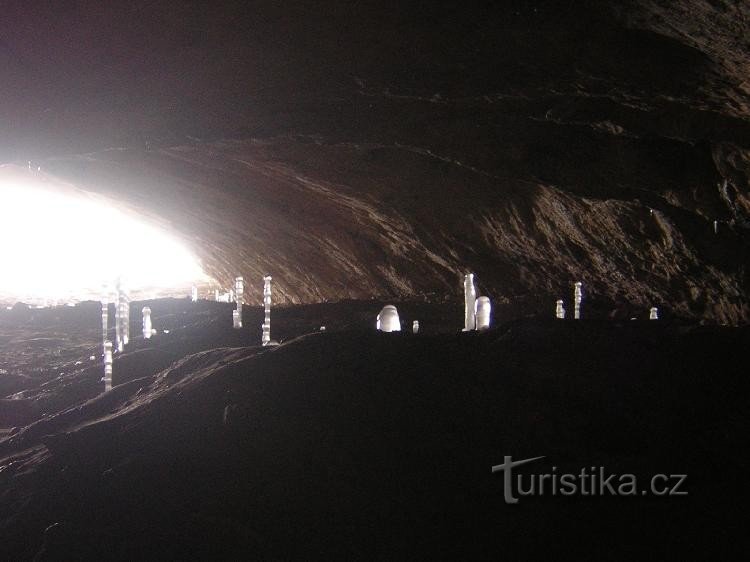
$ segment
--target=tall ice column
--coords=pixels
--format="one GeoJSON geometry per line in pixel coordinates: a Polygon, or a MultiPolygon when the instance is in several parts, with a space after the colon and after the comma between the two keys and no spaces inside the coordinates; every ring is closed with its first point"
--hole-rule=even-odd
{"type": "Polygon", "coordinates": [[[105,284],[101,304],[102,328],[102,356],[105,352],[105,344],[107,340],[108,322],[108,317],[109,295],[106,284],[105,284]]]}
{"type": "Polygon", "coordinates": [[[576,282],[574,292],[574,319],[580,319],[580,307],[582,299],[582,282],[576,282]]]}
{"type": "Polygon", "coordinates": [[[476,327],[475,304],[476,300],[476,290],[474,284],[474,273],[465,274],[464,281],[465,303],[465,326],[463,331],[467,331],[474,330],[476,327]]]}
{"type": "Polygon", "coordinates": [[[129,342],[129,312],[130,306],[128,293],[121,278],[119,278],[117,282],[116,331],[117,352],[122,352],[124,348],[129,342]]]}
{"type": "Polygon", "coordinates": [[[264,321],[262,325],[262,345],[265,346],[269,344],[271,340],[270,337],[270,321],[271,299],[271,284],[272,276],[266,276],[263,278],[264,282],[263,298],[264,306],[264,321]]]}
{"type": "Polygon", "coordinates": [[[233,313],[233,327],[236,329],[242,328],[242,311],[244,299],[244,284],[243,277],[235,277],[235,287],[236,309],[233,313]]]}
{"type": "Polygon", "coordinates": [[[151,311],[150,307],[144,307],[142,310],[142,331],[144,339],[150,339],[153,333],[151,317],[151,311]]]}
{"type": "Polygon", "coordinates": [[[111,341],[108,340],[104,342],[104,375],[103,380],[105,388],[104,387],[105,392],[112,390],[112,376],[113,366],[112,345],[111,341]]]}

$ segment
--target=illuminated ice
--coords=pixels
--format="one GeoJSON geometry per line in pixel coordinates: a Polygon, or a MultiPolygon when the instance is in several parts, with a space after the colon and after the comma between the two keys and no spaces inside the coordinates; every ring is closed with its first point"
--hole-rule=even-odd
{"type": "Polygon", "coordinates": [[[263,298],[264,306],[264,321],[262,325],[262,345],[265,346],[271,343],[270,334],[270,322],[271,300],[271,286],[272,276],[266,276],[263,278],[264,282],[263,298]]]}
{"type": "Polygon", "coordinates": [[[110,391],[112,387],[112,374],[113,366],[112,345],[111,341],[108,340],[104,342],[104,375],[103,380],[105,388],[105,392],[110,391]]]}
{"type": "Polygon", "coordinates": [[[651,307],[650,310],[649,319],[652,320],[657,320],[658,318],[658,311],[657,307],[651,307]]]}
{"type": "Polygon", "coordinates": [[[231,303],[233,300],[233,295],[232,291],[220,294],[218,290],[216,292],[216,302],[231,303]]]}
{"type": "Polygon", "coordinates": [[[401,331],[400,321],[396,307],[392,305],[385,305],[377,317],[376,327],[379,331],[386,332],[401,331]]]}
{"type": "Polygon", "coordinates": [[[414,334],[417,334],[419,331],[419,322],[418,320],[414,320],[412,324],[412,330],[414,334]]]}
{"type": "Polygon", "coordinates": [[[484,295],[476,299],[475,308],[476,330],[482,330],[490,328],[491,304],[490,299],[484,295]]]}
{"type": "Polygon", "coordinates": [[[105,292],[101,302],[102,328],[102,355],[104,355],[104,346],[107,340],[108,322],[108,294],[105,292]]]}
{"type": "Polygon", "coordinates": [[[476,328],[475,305],[477,293],[474,284],[474,273],[465,274],[464,282],[465,304],[465,324],[464,331],[474,330],[476,328]]]}
{"type": "Polygon", "coordinates": [[[150,339],[154,332],[152,326],[151,315],[151,311],[150,307],[144,307],[142,310],[142,331],[144,339],[150,339]]]}
{"type": "Polygon", "coordinates": [[[576,282],[574,292],[574,319],[580,319],[580,308],[582,300],[582,282],[576,282]]]}
{"type": "Polygon", "coordinates": [[[118,279],[116,289],[117,293],[116,314],[116,337],[117,351],[121,353],[129,342],[129,308],[130,310],[129,296],[122,279],[118,279]]]}
{"type": "Polygon", "coordinates": [[[556,301],[556,318],[559,319],[564,319],[565,317],[565,313],[564,304],[562,299],[560,299],[556,301]]]}
{"type": "Polygon", "coordinates": [[[235,278],[235,288],[236,308],[233,312],[233,327],[237,329],[242,327],[242,312],[244,297],[244,284],[243,277],[240,276],[235,278]]]}

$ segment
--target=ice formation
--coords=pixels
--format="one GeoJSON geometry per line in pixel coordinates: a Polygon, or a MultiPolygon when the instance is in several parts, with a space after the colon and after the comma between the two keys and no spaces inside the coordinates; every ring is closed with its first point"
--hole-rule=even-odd
{"type": "Polygon", "coordinates": [[[650,310],[649,319],[652,320],[657,320],[658,318],[658,311],[657,307],[651,307],[650,310]]]}
{"type": "Polygon", "coordinates": [[[105,388],[105,392],[110,391],[112,387],[112,374],[113,366],[112,345],[111,341],[108,340],[104,342],[104,375],[103,380],[105,388]]]}
{"type": "Polygon", "coordinates": [[[580,319],[580,307],[582,299],[582,282],[575,282],[574,299],[574,319],[580,319]]]}
{"type": "Polygon", "coordinates": [[[475,306],[475,314],[476,330],[482,330],[490,328],[491,304],[490,299],[486,296],[481,296],[476,299],[475,306]]]}
{"type": "Polygon", "coordinates": [[[236,308],[233,312],[233,326],[236,330],[242,327],[242,310],[244,299],[244,284],[243,277],[235,277],[235,288],[236,308]]]}
{"type": "Polygon", "coordinates": [[[233,292],[230,290],[229,292],[223,293],[220,294],[218,290],[216,290],[215,294],[215,298],[216,302],[230,303],[233,302],[233,292]]]}
{"type": "Polygon", "coordinates": [[[154,332],[152,326],[151,315],[151,311],[150,307],[144,307],[142,310],[142,331],[144,339],[150,339],[154,332]]]}
{"type": "Polygon", "coordinates": [[[564,319],[565,317],[565,313],[564,304],[562,299],[560,299],[556,301],[556,318],[559,319],[564,319]]]}
{"type": "Polygon", "coordinates": [[[193,302],[197,302],[198,298],[198,290],[196,286],[192,286],[191,291],[191,301],[193,302]]]}
{"type": "Polygon", "coordinates": [[[121,353],[129,342],[129,308],[130,310],[129,296],[122,279],[118,279],[116,289],[117,293],[116,314],[116,337],[117,351],[121,353]]]}
{"type": "Polygon", "coordinates": [[[465,274],[464,281],[465,305],[465,324],[464,331],[474,330],[476,328],[475,303],[477,294],[474,284],[474,273],[465,274]]]}
{"type": "Polygon", "coordinates": [[[271,286],[272,276],[266,276],[263,278],[264,282],[263,298],[264,306],[264,321],[262,325],[262,345],[266,346],[271,342],[270,335],[270,322],[271,300],[271,286]]]}
{"type": "Polygon", "coordinates": [[[379,331],[386,332],[401,331],[400,321],[396,307],[392,305],[385,305],[377,317],[376,327],[379,331]]]}
{"type": "Polygon", "coordinates": [[[419,322],[418,320],[414,320],[412,324],[412,330],[414,334],[417,334],[419,331],[419,322]]]}
{"type": "Polygon", "coordinates": [[[104,347],[107,340],[108,322],[108,308],[109,304],[108,301],[109,299],[106,290],[101,302],[102,328],[102,356],[105,351],[104,347]]]}

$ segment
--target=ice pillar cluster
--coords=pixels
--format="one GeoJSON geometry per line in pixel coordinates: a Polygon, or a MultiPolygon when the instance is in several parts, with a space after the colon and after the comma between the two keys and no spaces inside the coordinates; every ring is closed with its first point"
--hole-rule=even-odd
{"type": "Polygon", "coordinates": [[[266,276],[263,278],[264,282],[263,298],[264,306],[264,321],[262,325],[262,345],[265,346],[269,344],[271,340],[270,335],[270,323],[271,301],[271,286],[272,276],[266,276]]]}
{"type": "Polygon", "coordinates": [[[477,330],[482,330],[490,328],[491,306],[490,299],[486,296],[481,296],[476,299],[475,306],[475,321],[477,330]]]}
{"type": "Polygon", "coordinates": [[[564,304],[562,299],[560,299],[556,301],[556,318],[559,319],[564,319],[565,317],[565,313],[564,304]]]}
{"type": "Polygon", "coordinates": [[[658,318],[658,311],[657,307],[651,307],[650,310],[649,319],[652,320],[657,320],[658,318]]]}
{"type": "Polygon", "coordinates": [[[582,282],[576,282],[574,292],[574,319],[580,319],[580,308],[582,300],[582,282]]]}
{"type": "Polygon", "coordinates": [[[113,356],[112,351],[112,342],[108,340],[104,342],[104,375],[103,380],[105,388],[104,387],[105,392],[110,391],[112,387],[113,356]]]}
{"type": "Polygon", "coordinates": [[[152,324],[151,317],[151,311],[150,307],[144,307],[142,310],[142,331],[144,339],[150,339],[153,334],[152,324]]]}
{"type": "Polygon", "coordinates": [[[116,337],[117,351],[121,353],[129,342],[129,312],[130,306],[128,293],[121,279],[118,279],[117,284],[116,322],[116,337]]]}
{"type": "Polygon", "coordinates": [[[385,305],[377,317],[376,324],[377,331],[388,332],[400,331],[401,329],[399,316],[396,307],[393,305],[385,305]]]}
{"type": "Polygon", "coordinates": [[[464,275],[465,310],[465,324],[464,331],[474,330],[476,327],[475,306],[477,293],[474,284],[474,274],[472,273],[464,275]]]}

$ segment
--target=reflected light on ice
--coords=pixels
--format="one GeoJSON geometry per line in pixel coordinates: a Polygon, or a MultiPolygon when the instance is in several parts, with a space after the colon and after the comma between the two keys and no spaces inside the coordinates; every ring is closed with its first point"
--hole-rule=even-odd
{"type": "Polygon", "coordinates": [[[67,299],[98,298],[103,284],[112,284],[118,275],[124,275],[131,289],[176,289],[207,278],[197,260],[188,250],[161,230],[115,208],[71,189],[64,192],[52,189],[34,173],[4,168],[0,169],[0,297],[18,299],[67,299]]]}

